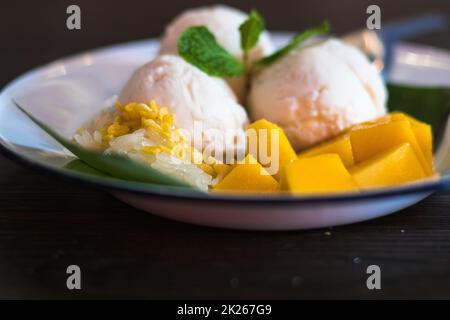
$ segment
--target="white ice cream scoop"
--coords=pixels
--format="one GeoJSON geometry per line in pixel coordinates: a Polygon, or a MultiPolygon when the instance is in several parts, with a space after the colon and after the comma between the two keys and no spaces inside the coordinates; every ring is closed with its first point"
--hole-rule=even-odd
{"type": "MultiPolygon", "coordinates": [[[[219,44],[238,59],[242,61],[243,55],[240,45],[240,39],[239,26],[246,20],[247,16],[244,12],[226,6],[218,5],[217,6],[203,7],[187,10],[176,17],[167,27],[161,41],[160,53],[177,54],[177,42],[183,31],[192,26],[205,25],[213,34],[219,44]]],[[[253,61],[271,53],[273,48],[268,32],[263,32],[260,36],[258,43],[248,54],[249,61],[253,61]]],[[[241,101],[245,95],[246,85],[245,77],[234,77],[226,80],[241,101]]]]}
{"type": "Polygon", "coordinates": [[[261,71],[253,77],[249,100],[252,119],[264,118],[277,124],[283,128],[294,148],[299,150],[318,143],[333,136],[352,125],[378,117],[386,112],[386,91],[380,75],[361,52],[355,48],[335,39],[330,39],[304,47],[300,47],[261,71]]]}
{"type": "Polygon", "coordinates": [[[195,139],[197,149],[214,148],[217,153],[230,152],[236,148],[241,149],[245,147],[244,128],[248,121],[245,109],[237,102],[233,93],[225,81],[219,78],[209,76],[197,68],[186,62],[180,56],[170,55],[161,55],[138,69],[129,80],[120,94],[119,101],[124,104],[131,102],[148,102],[153,99],[161,106],[166,106],[175,116],[175,125],[189,134],[191,139],[195,139]],[[198,143],[199,134],[202,141],[201,147],[198,143]],[[243,139],[234,139],[234,133],[243,139]]]}

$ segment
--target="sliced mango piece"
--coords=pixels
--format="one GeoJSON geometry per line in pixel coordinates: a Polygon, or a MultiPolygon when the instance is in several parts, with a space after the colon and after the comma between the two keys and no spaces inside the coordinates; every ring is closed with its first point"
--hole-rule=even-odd
{"type": "Polygon", "coordinates": [[[326,193],[350,191],[355,191],[359,190],[357,185],[347,170],[338,154],[322,154],[317,156],[307,157],[302,157],[286,165],[281,172],[281,180],[280,184],[282,190],[286,190],[296,194],[326,193]]]}
{"type": "Polygon", "coordinates": [[[410,143],[405,143],[395,146],[368,160],[360,163],[350,170],[350,172],[359,187],[363,189],[396,185],[405,183],[424,178],[427,176],[413,148],[410,143]]]}
{"type": "Polygon", "coordinates": [[[409,120],[411,124],[414,133],[423,153],[426,160],[431,168],[433,168],[433,140],[432,127],[428,124],[418,120],[406,114],[398,112],[394,112],[389,115],[393,121],[398,120],[409,120]]]}
{"type": "Polygon", "coordinates": [[[425,124],[425,123],[407,114],[400,112],[394,112],[387,114],[385,117],[389,118],[391,121],[400,120],[408,120],[414,125],[421,124],[425,124]]]}
{"type": "Polygon", "coordinates": [[[214,171],[215,175],[215,179],[217,179],[217,181],[222,181],[225,176],[230,172],[231,172],[234,167],[234,165],[230,165],[222,163],[216,162],[218,163],[213,164],[212,167],[214,171]]]}
{"type": "Polygon", "coordinates": [[[217,184],[213,188],[214,191],[225,191],[248,192],[263,193],[274,192],[279,189],[279,184],[251,155],[247,155],[243,162],[234,166],[234,168],[217,184]]]}
{"type": "Polygon", "coordinates": [[[395,121],[404,120],[409,121],[413,132],[419,145],[426,162],[431,171],[434,172],[433,159],[433,142],[432,127],[428,124],[406,114],[401,112],[393,112],[378,118],[374,120],[361,123],[356,125],[345,131],[347,132],[363,129],[369,127],[387,123],[395,121]]]}
{"type": "Polygon", "coordinates": [[[226,175],[232,170],[234,166],[232,165],[221,163],[216,163],[212,165],[212,166],[214,170],[217,175],[221,175],[225,176],[226,175]]]}
{"type": "Polygon", "coordinates": [[[418,124],[411,123],[413,131],[420,146],[423,154],[426,160],[428,165],[434,173],[433,154],[433,138],[432,129],[430,125],[423,123],[416,123],[418,124]]]}
{"type": "Polygon", "coordinates": [[[356,126],[349,131],[350,138],[352,146],[354,159],[356,164],[369,159],[385,151],[390,148],[403,143],[409,143],[414,151],[426,174],[431,176],[432,172],[432,168],[426,159],[417,140],[409,120],[395,120],[397,121],[386,122],[356,126]]]}
{"type": "Polygon", "coordinates": [[[277,180],[279,177],[279,172],[281,167],[298,158],[288,139],[284,132],[281,128],[265,119],[260,119],[251,124],[250,125],[247,130],[247,145],[248,147],[247,152],[260,162],[277,180]],[[277,155],[272,149],[272,134],[278,137],[278,143],[274,143],[274,147],[278,146],[277,155]],[[277,161],[277,163],[272,163],[272,161],[277,161]],[[252,134],[252,130],[254,130],[254,134],[252,134]]]}
{"type": "Polygon", "coordinates": [[[298,154],[298,157],[309,157],[322,154],[329,153],[335,153],[339,155],[344,165],[348,168],[354,165],[353,153],[349,135],[345,134],[343,135],[302,152],[298,154]]]}

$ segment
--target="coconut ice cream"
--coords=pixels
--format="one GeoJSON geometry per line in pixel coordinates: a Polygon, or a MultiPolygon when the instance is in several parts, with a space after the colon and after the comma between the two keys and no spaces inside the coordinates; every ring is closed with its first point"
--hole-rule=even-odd
{"type": "MultiPolygon", "coordinates": [[[[188,10],[182,13],[178,16],[168,25],[162,38],[160,52],[162,53],[177,54],[177,42],[183,31],[192,26],[205,25],[213,34],[219,44],[238,59],[242,61],[243,55],[240,45],[240,39],[239,26],[246,20],[247,16],[244,12],[226,6],[218,5],[219,6],[203,7],[188,10]]],[[[262,57],[271,53],[273,48],[268,32],[263,32],[260,36],[258,43],[248,54],[249,61],[254,61],[262,57]]],[[[244,97],[245,93],[246,81],[244,77],[234,77],[226,80],[240,100],[244,97]]]]}
{"type": "Polygon", "coordinates": [[[214,148],[216,153],[230,152],[236,149],[242,150],[245,145],[244,128],[248,121],[245,109],[237,102],[233,93],[224,80],[215,77],[211,77],[185,61],[181,57],[173,55],[161,55],[138,69],[124,87],[119,97],[120,103],[125,104],[131,102],[146,102],[155,100],[158,105],[167,107],[175,116],[175,125],[182,129],[194,139],[201,135],[202,145],[194,145],[199,149],[214,148]],[[235,140],[234,136],[243,137],[235,140]]]}
{"type": "Polygon", "coordinates": [[[249,99],[251,115],[254,119],[266,118],[282,127],[294,148],[298,150],[308,147],[334,136],[351,125],[376,118],[386,113],[386,91],[380,76],[364,55],[357,49],[335,39],[331,39],[308,46],[298,48],[264,69],[253,78],[249,99]]]}

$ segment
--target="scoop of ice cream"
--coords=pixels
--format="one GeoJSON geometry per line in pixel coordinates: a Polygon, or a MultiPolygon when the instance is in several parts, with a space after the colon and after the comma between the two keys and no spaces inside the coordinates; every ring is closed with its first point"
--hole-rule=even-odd
{"type": "Polygon", "coordinates": [[[235,140],[234,134],[244,137],[243,130],[248,121],[246,113],[243,107],[239,105],[233,93],[224,80],[209,76],[200,70],[186,62],[180,57],[172,55],[161,55],[138,69],[129,80],[120,94],[119,101],[124,104],[131,102],[147,102],[154,100],[161,106],[166,106],[175,116],[175,125],[189,134],[191,141],[197,139],[194,146],[198,149],[214,148],[217,153],[244,148],[245,138],[235,140]]]}
{"type": "Polygon", "coordinates": [[[380,76],[364,55],[357,49],[334,39],[328,40],[294,50],[278,61],[267,67],[254,77],[249,98],[251,113],[254,119],[264,118],[277,124],[283,128],[294,148],[299,150],[320,142],[335,135],[353,124],[373,119],[385,113],[386,91],[380,76]]]}
{"type": "MultiPolygon", "coordinates": [[[[242,60],[243,54],[240,45],[240,39],[239,26],[246,20],[247,16],[244,12],[225,6],[219,5],[218,6],[202,7],[188,10],[182,13],[173,20],[167,27],[161,41],[161,47],[160,52],[163,53],[177,54],[177,42],[183,31],[192,26],[205,25],[214,35],[218,43],[238,59],[242,60]]],[[[249,53],[249,60],[253,61],[271,53],[273,47],[268,33],[264,31],[261,35],[257,44],[249,53]]],[[[234,77],[226,80],[240,100],[245,96],[246,82],[244,77],[234,77]]]]}

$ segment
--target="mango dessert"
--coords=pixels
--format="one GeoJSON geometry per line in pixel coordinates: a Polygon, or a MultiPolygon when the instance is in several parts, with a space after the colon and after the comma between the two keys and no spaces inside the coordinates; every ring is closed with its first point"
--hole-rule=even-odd
{"type": "Polygon", "coordinates": [[[374,187],[380,187],[396,185],[426,178],[427,176],[410,143],[404,143],[387,150],[379,154],[372,158],[362,162],[350,169],[350,172],[359,187],[363,189],[374,187]]]}
{"type": "Polygon", "coordinates": [[[367,160],[388,149],[406,142],[409,143],[419,161],[423,167],[424,171],[428,174],[432,174],[432,164],[425,156],[426,149],[420,145],[411,124],[410,120],[406,119],[399,119],[393,118],[385,122],[383,118],[379,123],[362,125],[350,129],[349,133],[354,155],[355,163],[358,163],[367,160]]]}
{"type": "Polygon", "coordinates": [[[431,126],[405,114],[396,112],[379,118],[373,121],[365,122],[354,126],[345,131],[341,136],[300,153],[299,158],[332,152],[338,154],[356,183],[360,189],[366,189],[393,186],[420,180],[434,175],[432,148],[433,143],[431,126]]]}
{"type": "MultiPolygon", "coordinates": [[[[150,168],[150,178],[168,185],[185,185],[202,192],[275,195],[282,193],[300,195],[356,192],[411,183],[434,177],[432,127],[401,112],[386,114],[386,88],[379,72],[362,52],[338,39],[327,38],[306,42],[310,37],[327,34],[330,26],[326,21],[319,26],[306,30],[273,52],[263,18],[254,10],[248,15],[227,7],[191,9],[175,19],[166,30],[161,42],[160,54],[136,70],[121,91],[117,108],[107,108],[72,137],[80,146],[102,154],[128,158],[150,168]],[[249,124],[250,117],[257,121],[249,124]]],[[[131,169],[131,180],[141,177],[131,169]]]]}
{"type": "Polygon", "coordinates": [[[247,132],[247,156],[243,162],[227,167],[223,180],[212,188],[216,191],[282,192],[299,195],[351,192],[355,192],[416,182],[436,175],[433,165],[433,142],[431,126],[405,114],[396,112],[381,117],[375,120],[358,124],[346,130],[339,136],[297,154],[281,128],[264,119],[259,120],[249,125],[247,132]],[[269,172],[268,168],[278,168],[277,173],[269,172]],[[278,143],[272,143],[275,136],[278,143]]]}

